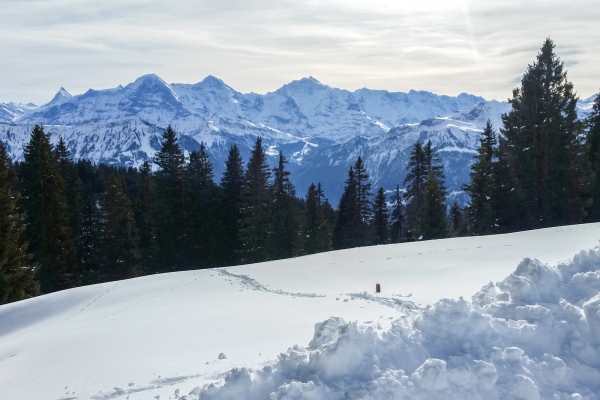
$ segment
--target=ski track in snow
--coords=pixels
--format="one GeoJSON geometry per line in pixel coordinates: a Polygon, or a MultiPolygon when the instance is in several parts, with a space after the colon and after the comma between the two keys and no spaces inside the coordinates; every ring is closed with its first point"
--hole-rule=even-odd
{"type": "Polygon", "coordinates": [[[251,290],[255,290],[277,294],[286,296],[297,297],[313,298],[320,297],[326,297],[326,295],[314,293],[295,293],[279,290],[270,289],[247,275],[239,274],[235,274],[226,270],[225,268],[219,268],[214,270],[221,275],[237,279],[241,285],[251,289],[251,290]]]}
{"type": "Polygon", "coordinates": [[[404,296],[398,295],[394,297],[382,297],[373,295],[366,292],[360,293],[349,293],[345,295],[348,296],[352,299],[357,299],[364,300],[368,302],[374,302],[394,309],[402,313],[415,317],[420,313],[423,308],[408,300],[401,299],[400,297],[410,297],[411,295],[404,296]]]}
{"type": "Polygon", "coordinates": [[[117,287],[119,283],[117,282],[109,289],[95,298],[89,303],[74,314],[64,320],[66,321],[77,316],[78,315],[92,305],[98,300],[109,293],[110,292],[117,287]]]}

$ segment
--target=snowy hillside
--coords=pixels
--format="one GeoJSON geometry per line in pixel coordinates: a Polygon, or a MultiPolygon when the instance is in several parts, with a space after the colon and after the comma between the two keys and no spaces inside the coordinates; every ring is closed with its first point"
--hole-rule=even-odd
{"type": "Polygon", "coordinates": [[[576,253],[596,246],[600,237],[600,224],[588,224],[493,236],[463,238],[351,249],[253,265],[158,275],[73,289],[0,307],[0,400],[9,399],[301,399],[337,399],[360,398],[387,399],[600,399],[600,249],[576,253]],[[374,293],[375,283],[381,283],[382,293],[374,293]]]}
{"type": "MultiPolygon", "coordinates": [[[[151,158],[160,147],[161,134],[169,123],[181,137],[180,142],[186,151],[198,149],[201,142],[207,143],[218,178],[221,174],[228,149],[232,144],[237,143],[245,160],[257,136],[262,136],[273,161],[280,150],[289,158],[294,181],[302,194],[313,181],[322,181],[325,192],[333,203],[337,204],[347,169],[362,154],[375,184],[391,189],[403,181],[409,148],[418,140],[432,140],[444,158],[450,191],[459,191],[461,186],[468,181],[468,172],[479,133],[489,118],[497,129],[501,126],[500,115],[508,110],[507,102],[486,101],[482,98],[464,93],[454,97],[413,90],[407,93],[360,89],[353,92],[328,86],[311,77],[294,81],[264,95],[239,93],[216,77],[210,76],[195,84],[169,84],[154,74],[141,76],[129,85],[103,90],[89,90],[83,94],[74,96],[62,87],[50,102],[41,106],[14,104],[0,104],[0,140],[7,142],[10,155],[17,160],[21,160],[23,146],[28,140],[33,124],[44,124],[47,131],[53,133],[55,142],[62,136],[75,158],[85,158],[97,162],[136,166],[151,158]]],[[[584,115],[592,103],[588,99],[581,102],[580,112],[584,115]]]]}

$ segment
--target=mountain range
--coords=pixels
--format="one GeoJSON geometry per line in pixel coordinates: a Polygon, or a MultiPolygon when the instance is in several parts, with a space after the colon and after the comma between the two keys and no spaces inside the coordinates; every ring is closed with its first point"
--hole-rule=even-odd
{"type": "MultiPolygon", "coordinates": [[[[341,195],[348,168],[360,154],[364,160],[374,186],[391,190],[405,178],[409,151],[415,142],[431,140],[443,160],[449,192],[464,203],[461,186],[469,180],[469,171],[481,131],[487,120],[491,120],[496,129],[501,126],[501,115],[510,109],[508,102],[488,101],[481,97],[464,93],[454,97],[412,90],[407,93],[363,88],[353,91],[328,86],[311,77],[293,81],[272,92],[264,94],[240,93],[212,75],[195,84],[167,83],[155,74],[148,74],[125,86],[102,90],[92,90],[74,96],[62,87],[51,101],[39,107],[33,104],[0,103],[0,139],[7,143],[10,156],[15,160],[22,160],[24,147],[35,124],[43,124],[55,143],[62,136],[75,159],[89,159],[94,162],[135,167],[152,158],[160,148],[162,133],[169,124],[179,134],[179,143],[186,152],[199,149],[201,141],[205,143],[212,159],[216,177],[220,178],[230,145],[236,143],[246,161],[257,136],[262,137],[273,165],[280,150],[288,158],[293,181],[302,195],[311,182],[321,181],[326,194],[335,205],[341,195]]],[[[585,117],[589,113],[593,97],[579,101],[580,116],[585,117]]]]}

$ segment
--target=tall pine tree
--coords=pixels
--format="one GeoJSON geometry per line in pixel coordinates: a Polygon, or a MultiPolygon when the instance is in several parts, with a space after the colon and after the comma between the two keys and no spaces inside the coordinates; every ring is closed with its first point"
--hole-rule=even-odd
{"type": "Polygon", "coordinates": [[[141,274],[141,268],[139,262],[139,254],[135,236],[134,215],[123,179],[112,173],[106,183],[106,191],[102,197],[100,223],[101,223],[102,261],[101,279],[108,281],[120,280],[137,276],[141,274]]]}
{"type": "Polygon", "coordinates": [[[329,203],[324,197],[320,182],[317,187],[314,183],[309,186],[306,197],[305,204],[306,202],[304,229],[303,234],[304,240],[303,249],[306,254],[312,254],[331,250],[332,246],[332,222],[333,211],[329,203]]]}
{"type": "Polygon", "coordinates": [[[158,248],[157,262],[160,271],[170,271],[182,269],[189,266],[189,260],[185,259],[186,237],[188,222],[186,217],[188,204],[186,202],[184,191],[184,167],[185,159],[174,130],[169,126],[163,134],[163,140],[161,149],[154,158],[154,162],[161,169],[155,174],[157,182],[155,200],[156,241],[161,244],[158,248]]]}
{"type": "Polygon", "coordinates": [[[217,199],[218,199],[217,186],[214,181],[213,169],[205,146],[202,142],[199,151],[191,151],[186,176],[186,201],[189,210],[187,238],[189,256],[193,265],[201,267],[216,265],[218,261],[217,246],[218,240],[221,236],[221,226],[217,219],[219,215],[216,211],[217,199]]]}
{"type": "Polygon", "coordinates": [[[471,167],[470,183],[462,188],[470,197],[470,202],[467,208],[467,212],[471,231],[474,235],[482,235],[492,233],[495,225],[492,200],[494,196],[495,182],[493,159],[497,141],[490,121],[488,120],[480,138],[480,143],[475,158],[476,160],[471,167]]]}
{"type": "Polygon", "coordinates": [[[258,137],[255,144],[246,168],[244,185],[242,189],[242,205],[240,211],[240,228],[239,232],[240,250],[240,259],[245,263],[251,263],[269,260],[273,259],[273,253],[271,244],[273,228],[272,205],[273,195],[270,184],[271,173],[262,144],[262,138],[258,137]]]}
{"type": "Polygon", "coordinates": [[[240,223],[240,206],[242,199],[242,190],[245,178],[244,176],[243,163],[238,147],[235,144],[231,146],[225,165],[225,169],[221,181],[221,185],[223,196],[222,208],[223,222],[223,235],[222,244],[224,251],[225,263],[229,265],[233,265],[237,263],[240,252],[240,235],[239,231],[240,223]]]}
{"type": "Polygon", "coordinates": [[[380,187],[375,197],[373,204],[373,216],[372,223],[375,236],[374,244],[385,244],[389,242],[389,213],[386,196],[384,189],[380,187]]]}
{"type": "Polygon", "coordinates": [[[504,127],[501,131],[506,139],[505,149],[509,154],[510,167],[515,179],[514,183],[515,195],[523,210],[511,210],[519,213],[519,222],[513,229],[532,228],[579,222],[584,218],[584,210],[587,205],[586,189],[587,179],[583,165],[583,149],[578,137],[582,130],[577,118],[576,105],[578,99],[564,69],[564,64],[554,52],[555,45],[551,39],[546,39],[534,63],[529,66],[523,76],[520,88],[513,89],[513,97],[509,100],[512,110],[502,116],[504,127]]]}
{"type": "Polygon", "coordinates": [[[3,142],[0,139],[0,207],[1,211],[0,216],[0,305],[6,303],[20,300],[35,296],[39,293],[39,285],[35,279],[36,266],[27,250],[28,245],[24,237],[25,227],[22,214],[18,207],[20,195],[17,189],[17,181],[16,174],[3,142]]]}
{"type": "Polygon", "coordinates": [[[432,171],[429,173],[424,195],[424,202],[419,214],[419,233],[424,240],[446,238],[448,234],[448,226],[446,212],[446,206],[444,193],[439,186],[438,180],[432,171]]]}
{"type": "Polygon", "coordinates": [[[145,160],[140,169],[138,187],[139,185],[138,196],[134,210],[136,217],[136,224],[138,231],[138,246],[140,254],[140,262],[143,268],[146,273],[152,273],[157,272],[156,260],[157,254],[156,226],[154,210],[156,186],[150,163],[145,160]]]}
{"type": "Polygon", "coordinates": [[[409,171],[402,184],[406,187],[404,197],[406,204],[405,210],[406,216],[406,226],[408,233],[412,236],[413,231],[417,230],[420,211],[424,203],[425,187],[427,182],[428,170],[427,162],[423,148],[420,142],[416,142],[410,153],[407,168],[409,171]]]}
{"type": "Polygon", "coordinates": [[[289,178],[290,172],[285,170],[285,166],[288,162],[282,152],[279,152],[278,165],[273,170],[274,177],[273,186],[273,201],[272,205],[273,215],[273,236],[272,234],[273,257],[277,259],[296,256],[301,253],[302,245],[301,229],[302,231],[300,210],[295,194],[295,188],[289,178]]]}
{"type": "Polygon", "coordinates": [[[593,202],[590,207],[590,213],[589,217],[591,221],[600,221],[600,93],[595,98],[591,113],[586,122],[587,128],[586,136],[588,161],[594,176],[593,182],[591,186],[591,194],[593,202]]]}
{"type": "Polygon", "coordinates": [[[399,185],[397,185],[392,196],[392,209],[390,225],[390,238],[392,243],[398,243],[404,239],[404,206],[402,196],[399,185]]]}
{"type": "Polygon", "coordinates": [[[373,241],[373,233],[371,227],[372,206],[371,205],[371,186],[368,175],[360,157],[358,157],[354,166],[350,167],[342,196],[338,208],[338,215],[333,234],[333,245],[334,249],[339,249],[370,245],[373,241]]]}
{"type": "Polygon", "coordinates": [[[50,142],[50,135],[45,133],[40,125],[36,125],[32,131],[30,140],[24,150],[24,161],[21,167],[21,174],[23,202],[27,225],[26,233],[34,260],[40,264],[38,275],[42,292],[46,293],[74,287],[80,283],[80,279],[76,257],[76,249],[70,227],[68,209],[64,183],[57,160],[53,152],[53,147],[50,142]]]}

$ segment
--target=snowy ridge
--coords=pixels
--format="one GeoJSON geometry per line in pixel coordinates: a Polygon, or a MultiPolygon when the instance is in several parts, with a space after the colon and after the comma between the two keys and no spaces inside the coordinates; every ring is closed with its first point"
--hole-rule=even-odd
{"type": "Polygon", "coordinates": [[[597,399],[600,392],[600,247],[577,254],[573,260],[550,267],[537,260],[524,259],[510,276],[497,284],[490,283],[474,296],[472,301],[444,299],[429,307],[411,320],[397,320],[389,330],[352,323],[335,318],[316,325],[314,338],[309,347],[295,346],[279,356],[277,362],[254,371],[244,368],[236,368],[229,372],[221,385],[211,384],[191,392],[189,399],[336,399],[359,398],[384,399],[535,399],[597,399]]]}
{"type": "MultiPolygon", "coordinates": [[[[104,90],[92,90],[74,96],[62,87],[51,101],[41,106],[16,104],[0,104],[0,140],[7,142],[10,156],[16,160],[22,160],[22,151],[34,124],[43,124],[56,140],[62,136],[74,157],[127,166],[138,166],[152,158],[159,149],[162,131],[170,124],[181,137],[181,144],[185,151],[198,150],[201,141],[205,143],[214,163],[217,178],[221,174],[227,151],[232,144],[237,144],[245,160],[257,136],[262,136],[274,163],[278,151],[282,151],[290,161],[294,181],[302,194],[313,181],[322,181],[325,192],[334,205],[340,197],[346,172],[360,154],[369,159],[366,166],[375,184],[390,190],[403,181],[409,148],[418,140],[431,140],[444,157],[449,188],[457,193],[468,180],[469,169],[480,132],[489,118],[497,130],[501,125],[500,115],[510,109],[507,102],[487,101],[480,97],[463,93],[455,97],[411,90],[407,93],[362,88],[353,92],[328,86],[311,77],[293,81],[268,94],[240,93],[212,75],[195,84],[167,83],[155,74],[147,74],[126,85],[104,90]]],[[[579,110],[582,116],[589,114],[593,98],[581,100],[579,110]]]]}

